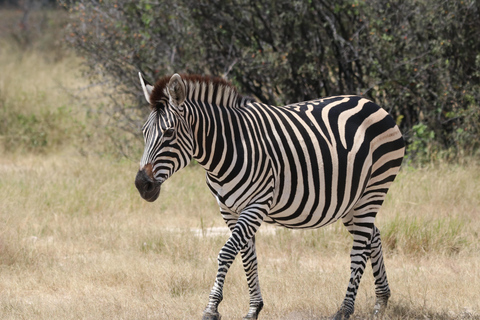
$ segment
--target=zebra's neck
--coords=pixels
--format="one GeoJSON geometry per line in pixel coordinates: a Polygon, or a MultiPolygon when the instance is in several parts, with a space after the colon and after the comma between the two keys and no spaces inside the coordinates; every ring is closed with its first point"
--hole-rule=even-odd
{"type": "Polygon", "coordinates": [[[190,126],[194,141],[193,156],[206,170],[210,174],[214,176],[220,176],[231,169],[230,166],[234,166],[234,162],[246,151],[239,147],[236,143],[242,134],[243,109],[247,103],[253,100],[240,96],[232,86],[209,82],[187,82],[187,98],[185,102],[186,119],[190,126]]]}
{"type": "MultiPolygon", "coordinates": [[[[248,134],[246,129],[238,129],[245,126],[245,106],[251,102],[255,102],[253,98],[242,97],[231,84],[223,79],[205,76],[193,75],[181,75],[185,89],[185,100],[180,108],[176,109],[183,121],[184,132],[189,134],[192,138],[192,148],[186,148],[192,151],[192,156],[213,176],[232,169],[224,166],[240,158],[248,151],[240,143],[248,134]]],[[[167,86],[172,76],[166,76],[157,81],[150,96],[151,109],[161,108],[166,104],[169,99],[167,86]],[[157,103],[164,100],[165,103],[157,103]]]]}

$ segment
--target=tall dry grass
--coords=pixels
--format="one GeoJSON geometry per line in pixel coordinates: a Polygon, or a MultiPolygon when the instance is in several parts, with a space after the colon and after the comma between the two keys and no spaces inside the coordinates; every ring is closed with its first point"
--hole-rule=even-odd
{"type": "MultiPolygon", "coordinates": [[[[215,228],[224,227],[215,202],[204,184],[204,172],[197,166],[189,166],[164,184],[159,200],[152,204],[141,200],[133,184],[137,162],[88,151],[109,149],[108,133],[90,124],[91,120],[108,121],[100,116],[88,116],[84,100],[72,100],[72,92],[67,89],[86,86],[78,71],[78,58],[68,55],[56,60],[47,59],[42,50],[22,51],[0,36],[0,107],[2,114],[0,127],[0,319],[199,319],[206,304],[216,271],[216,258],[229,233],[215,228]],[[48,144],[39,149],[32,141],[42,132],[48,144]]],[[[392,291],[391,302],[387,312],[387,319],[480,319],[480,249],[479,245],[480,165],[473,161],[462,166],[443,164],[421,169],[404,168],[395,182],[377,219],[383,238],[387,270],[392,291]]],[[[343,299],[349,275],[349,253],[352,239],[340,223],[319,230],[295,231],[262,227],[257,238],[260,276],[265,304],[261,319],[323,319],[335,312],[343,299]]],[[[226,319],[239,319],[248,310],[248,291],[241,263],[236,261],[229,272],[220,311],[226,319]]],[[[354,319],[367,319],[374,302],[373,278],[369,267],[360,286],[354,319]]],[[[100,92],[82,91],[96,96],[100,92]]]]}

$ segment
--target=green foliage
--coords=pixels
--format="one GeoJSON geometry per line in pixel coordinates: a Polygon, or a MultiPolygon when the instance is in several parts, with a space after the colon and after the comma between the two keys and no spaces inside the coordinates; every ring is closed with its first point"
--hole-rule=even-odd
{"type": "Polygon", "coordinates": [[[36,114],[17,112],[11,109],[7,104],[0,102],[0,117],[2,120],[2,124],[0,127],[0,136],[2,136],[3,144],[4,149],[9,152],[21,151],[38,152],[45,152],[50,149],[55,149],[62,145],[62,138],[65,134],[66,128],[63,127],[65,118],[69,118],[65,107],[61,107],[53,111],[50,110],[36,114]]]}
{"type": "Polygon", "coordinates": [[[480,36],[480,28],[477,22],[480,14],[478,2],[472,1],[446,1],[438,2],[416,1],[392,2],[380,9],[382,14],[370,24],[370,38],[377,37],[380,45],[365,47],[375,51],[369,55],[378,57],[378,64],[368,74],[374,76],[376,85],[372,88],[370,93],[375,100],[395,114],[404,116],[400,125],[411,145],[409,157],[419,156],[421,160],[435,159],[440,154],[449,158],[478,153],[478,144],[480,140],[479,117],[470,117],[480,106],[480,79],[478,75],[479,65],[476,61],[480,45],[475,39],[480,36]],[[385,34],[394,41],[385,41],[385,34]],[[462,132],[466,136],[458,136],[462,132]]]}
{"type": "Polygon", "coordinates": [[[477,0],[432,2],[424,0],[395,1],[325,0],[300,1],[198,0],[155,1],[102,0],[90,1],[80,0],[69,6],[73,18],[70,27],[70,42],[87,60],[91,75],[107,81],[112,92],[130,97],[132,109],[126,109],[124,104],[114,101],[109,114],[120,116],[117,126],[136,134],[147,112],[136,73],[141,70],[151,80],[175,72],[211,74],[224,77],[238,86],[240,92],[254,96],[260,101],[273,104],[283,104],[336,94],[363,94],[386,108],[398,122],[412,151],[411,156],[431,157],[433,152],[418,152],[427,144],[427,148],[445,150],[448,157],[477,153],[480,137],[478,110],[480,103],[480,27],[480,7],[477,0]]]}
{"type": "Polygon", "coordinates": [[[412,131],[410,144],[407,147],[407,153],[411,157],[416,159],[425,161],[432,158],[432,154],[436,151],[435,144],[435,132],[431,130],[428,126],[422,123],[419,123],[412,126],[411,132],[412,131]]]}

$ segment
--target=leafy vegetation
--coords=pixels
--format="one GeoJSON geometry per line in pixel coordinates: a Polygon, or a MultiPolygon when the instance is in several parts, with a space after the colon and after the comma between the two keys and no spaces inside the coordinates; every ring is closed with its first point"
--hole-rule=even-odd
{"type": "Polygon", "coordinates": [[[404,1],[314,0],[310,1],[188,0],[166,1],[161,0],[132,2],[127,0],[65,1],[73,17],[70,27],[69,41],[87,60],[91,75],[108,82],[111,89],[130,97],[130,104],[113,103],[110,114],[117,116],[119,124],[127,131],[137,132],[146,112],[136,74],[140,70],[151,80],[172,72],[206,73],[224,77],[233,82],[244,93],[271,104],[283,104],[330,95],[345,94],[360,94],[371,98],[389,111],[402,129],[409,144],[409,157],[423,160],[457,157],[477,153],[480,145],[480,24],[480,7],[478,1],[404,1]]]}

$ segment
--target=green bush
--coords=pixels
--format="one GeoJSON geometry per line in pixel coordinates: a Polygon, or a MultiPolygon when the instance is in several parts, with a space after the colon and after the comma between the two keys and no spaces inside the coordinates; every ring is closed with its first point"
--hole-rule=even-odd
{"type": "Polygon", "coordinates": [[[223,77],[233,82],[242,93],[256,97],[260,101],[273,104],[283,104],[330,95],[345,94],[361,94],[377,102],[391,113],[403,131],[407,142],[413,145],[411,157],[418,155],[418,135],[419,125],[432,136],[427,141],[421,136],[421,141],[446,152],[450,158],[477,152],[480,140],[478,109],[480,104],[480,4],[475,0],[433,2],[424,0],[390,1],[328,0],[293,1],[208,0],[144,1],[134,2],[127,0],[64,1],[73,18],[70,27],[70,42],[87,60],[91,76],[103,79],[116,94],[126,94],[131,100],[130,106],[140,111],[125,110],[125,103],[113,102],[110,114],[124,114],[119,126],[137,134],[147,111],[135,72],[142,71],[150,81],[174,72],[211,74],[223,77]]]}
{"type": "Polygon", "coordinates": [[[51,108],[46,110],[32,113],[28,110],[24,112],[0,99],[0,118],[2,122],[0,129],[1,144],[4,150],[11,153],[22,152],[44,153],[61,148],[65,142],[71,142],[72,127],[73,121],[69,111],[66,106],[62,106],[55,109],[51,108]]]}

